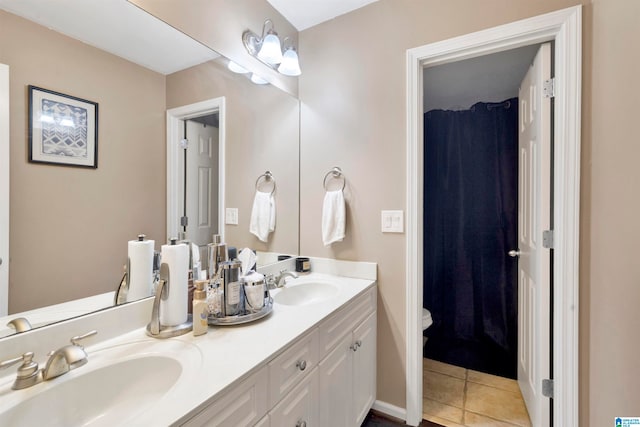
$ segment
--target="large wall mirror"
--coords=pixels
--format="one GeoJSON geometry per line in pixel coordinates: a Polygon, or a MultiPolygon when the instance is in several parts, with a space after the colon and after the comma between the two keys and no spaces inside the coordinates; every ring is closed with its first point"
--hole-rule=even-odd
{"type": "MultiPolygon", "coordinates": [[[[210,218],[229,245],[271,253],[298,254],[299,178],[299,100],[271,85],[254,85],[247,76],[230,72],[225,58],[124,0],[104,2],[67,1],[63,10],[48,2],[0,0],[0,63],[9,65],[10,87],[10,249],[8,303],[0,324],[0,337],[15,332],[4,324],[17,317],[25,316],[35,327],[112,306],[113,294],[121,278],[127,259],[127,243],[141,233],[154,240],[156,249],[168,239],[167,206],[184,202],[168,199],[167,164],[169,147],[166,111],[214,99],[224,99],[224,118],[217,113],[183,120],[186,128],[207,128],[225,143],[221,158],[212,161],[220,167],[212,169],[210,185],[217,188],[216,179],[225,183],[218,191],[210,192],[211,214],[226,213],[215,206],[237,210],[237,224],[225,224],[224,218],[210,218]],[[28,85],[36,86],[98,103],[98,164],[97,169],[30,163],[28,159],[28,85]],[[277,218],[275,230],[264,243],[248,231],[257,179],[266,171],[270,171],[277,185],[275,194],[277,218]],[[123,55],[115,49],[97,47],[73,33],[99,27],[99,21],[107,21],[113,30],[102,40],[112,44],[137,46],[138,56],[123,55]],[[109,3],[118,9],[100,9],[109,3]],[[45,23],[49,14],[55,25],[45,23]]],[[[199,191],[190,185],[200,178],[187,178],[187,195],[199,191]]],[[[188,137],[191,147],[200,147],[199,137],[188,137]]]]}

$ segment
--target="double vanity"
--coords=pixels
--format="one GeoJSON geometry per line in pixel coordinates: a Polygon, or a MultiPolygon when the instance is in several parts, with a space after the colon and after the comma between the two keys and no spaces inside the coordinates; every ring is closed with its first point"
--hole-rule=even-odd
{"type": "MultiPolygon", "coordinates": [[[[245,325],[210,327],[206,335],[195,337],[191,334],[169,339],[152,339],[144,333],[151,314],[151,298],[9,337],[0,342],[0,359],[6,360],[30,351],[35,353],[34,360],[44,368],[48,351],[68,344],[69,338],[96,329],[98,334],[82,340],[89,360],[86,364],[63,375],[21,390],[11,389],[16,376],[16,368],[5,369],[0,378],[0,425],[21,426],[122,425],[251,426],[359,426],[375,401],[376,388],[376,264],[312,258],[313,273],[287,279],[284,287],[272,291],[274,311],[263,319],[245,325]]],[[[266,267],[263,273],[267,274],[295,268],[292,260],[266,267]]]]}

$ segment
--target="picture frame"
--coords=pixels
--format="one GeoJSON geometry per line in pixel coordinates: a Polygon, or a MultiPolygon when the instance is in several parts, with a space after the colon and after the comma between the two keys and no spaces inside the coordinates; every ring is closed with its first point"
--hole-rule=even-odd
{"type": "Polygon", "coordinates": [[[96,169],[98,164],[98,103],[35,86],[28,85],[28,146],[29,162],[96,169]]]}

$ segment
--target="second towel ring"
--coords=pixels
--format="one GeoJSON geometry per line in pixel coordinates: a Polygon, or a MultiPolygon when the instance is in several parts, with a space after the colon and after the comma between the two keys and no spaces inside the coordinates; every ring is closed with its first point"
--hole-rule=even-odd
{"type": "Polygon", "coordinates": [[[261,181],[267,182],[272,181],[273,187],[271,190],[270,194],[274,193],[276,189],[276,182],[271,172],[270,171],[266,171],[266,172],[258,177],[255,183],[255,187],[257,191],[261,191],[259,189],[259,184],[261,181]]]}
{"type": "Polygon", "coordinates": [[[334,166],[330,171],[325,174],[323,181],[323,186],[325,190],[325,191],[329,191],[327,187],[327,179],[331,176],[335,179],[342,179],[342,186],[341,191],[343,191],[346,185],[346,179],[344,176],[340,167],[334,166]]]}

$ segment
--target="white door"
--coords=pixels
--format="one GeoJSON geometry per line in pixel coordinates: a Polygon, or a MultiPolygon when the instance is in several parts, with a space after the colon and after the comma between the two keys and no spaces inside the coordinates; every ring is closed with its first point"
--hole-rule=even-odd
{"type": "Polygon", "coordinates": [[[543,82],[551,77],[551,44],[544,44],[540,48],[520,87],[519,94],[519,213],[518,236],[520,253],[518,267],[518,381],[533,425],[537,427],[549,426],[550,417],[550,400],[542,395],[542,380],[550,376],[550,249],[543,248],[543,231],[550,229],[551,189],[551,115],[550,99],[543,96],[543,82]]]}
{"type": "Polygon", "coordinates": [[[9,66],[4,64],[0,64],[0,316],[6,316],[8,313],[8,286],[9,264],[9,164],[10,166],[9,156],[9,66]]]}
{"type": "Polygon", "coordinates": [[[188,239],[200,246],[204,246],[211,241],[212,235],[217,233],[218,217],[218,127],[206,125],[189,120],[187,124],[187,137],[189,144],[187,151],[187,170],[186,213],[188,220],[188,225],[186,230],[188,239]]]}

